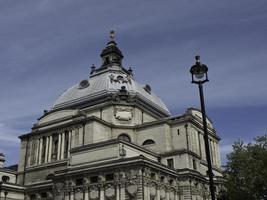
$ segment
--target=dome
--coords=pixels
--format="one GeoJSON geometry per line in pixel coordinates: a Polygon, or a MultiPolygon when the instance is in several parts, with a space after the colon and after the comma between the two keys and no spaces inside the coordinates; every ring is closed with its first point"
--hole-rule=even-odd
{"type": "Polygon", "coordinates": [[[70,107],[74,107],[77,105],[85,104],[104,97],[105,96],[110,96],[119,92],[123,86],[130,95],[138,98],[144,101],[152,107],[162,112],[167,116],[171,115],[170,114],[169,110],[159,97],[156,96],[151,90],[150,86],[146,85],[142,85],[134,80],[131,74],[125,72],[126,70],[121,67],[114,65],[115,66],[110,66],[106,69],[92,74],[90,78],[83,80],[79,83],[71,87],[64,92],[55,102],[52,109],[61,109],[70,107]]]}
{"type": "Polygon", "coordinates": [[[135,99],[141,104],[147,107],[152,111],[156,111],[160,116],[169,116],[170,114],[169,110],[159,97],[158,97],[151,91],[151,87],[148,85],[143,85],[137,82],[133,78],[132,71],[131,69],[127,70],[122,67],[122,60],[124,56],[120,50],[117,46],[117,44],[114,40],[114,31],[110,31],[110,40],[107,44],[100,55],[102,59],[102,65],[97,69],[93,64],[91,74],[89,79],[82,80],[81,82],[73,86],[64,92],[55,102],[53,106],[53,110],[79,107],[82,105],[88,105],[86,106],[94,105],[100,102],[107,101],[115,95],[119,93],[120,91],[127,92],[128,97],[135,99]]]}

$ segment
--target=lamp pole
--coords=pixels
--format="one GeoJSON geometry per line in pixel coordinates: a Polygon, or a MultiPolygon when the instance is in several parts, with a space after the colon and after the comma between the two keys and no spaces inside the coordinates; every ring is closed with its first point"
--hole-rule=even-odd
{"type": "Polygon", "coordinates": [[[203,123],[204,139],[206,156],[208,167],[208,171],[207,171],[209,178],[209,183],[211,198],[213,200],[215,200],[214,184],[213,179],[212,165],[211,163],[210,152],[209,141],[207,125],[206,116],[205,105],[203,89],[203,85],[204,83],[209,81],[208,78],[207,71],[208,73],[208,67],[200,62],[200,56],[196,56],[195,58],[196,60],[196,64],[191,67],[190,72],[192,76],[192,83],[197,84],[199,89],[200,100],[201,106],[201,110],[203,123]]]}

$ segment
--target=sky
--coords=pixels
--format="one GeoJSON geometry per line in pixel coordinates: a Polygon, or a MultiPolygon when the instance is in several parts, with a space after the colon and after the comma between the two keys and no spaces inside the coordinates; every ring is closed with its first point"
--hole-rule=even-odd
{"type": "Polygon", "coordinates": [[[227,162],[224,156],[231,151],[231,146],[234,141],[242,140],[246,143],[251,142],[257,136],[267,134],[267,66],[267,47],[266,43],[267,27],[267,0],[226,0],[222,1],[206,0],[155,0],[151,1],[135,0],[128,1],[122,0],[105,1],[101,0],[62,0],[58,1],[50,0],[0,0],[0,114],[0,151],[6,155],[6,165],[18,164],[20,143],[18,136],[30,132],[32,126],[41,115],[45,109],[50,109],[60,94],[73,85],[88,77],[92,63],[99,67],[101,61],[99,55],[107,42],[110,29],[116,31],[116,41],[124,56],[123,64],[125,68],[131,67],[134,73],[134,77],[138,82],[150,85],[152,89],[165,103],[173,115],[180,115],[189,107],[200,107],[198,89],[196,85],[191,84],[189,69],[195,63],[194,56],[200,54],[202,62],[209,66],[209,76],[210,82],[204,84],[204,89],[207,115],[211,118],[217,133],[221,138],[220,145],[223,163],[227,162]]]}

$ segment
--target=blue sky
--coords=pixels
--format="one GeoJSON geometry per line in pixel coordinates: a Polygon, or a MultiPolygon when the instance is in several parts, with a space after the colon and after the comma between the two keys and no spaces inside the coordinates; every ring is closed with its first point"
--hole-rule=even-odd
{"type": "Polygon", "coordinates": [[[164,1],[158,0],[150,1],[134,0],[130,1],[120,0],[107,1],[99,0],[27,0],[23,1],[13,0],[0,1],[0,89],[1,93],[0,104],[1,113],[0,118],[0,151],[6,154],[8,160],[7,164],[17,163],[19,158],[19,140],[16,136],[29,132],[33,124],[42,113],[44,109],[50,109],[53,103],[64,90],[88,76],[91,64],[100,65],[100,59],[99,55],[108,40],[108,34],[110,30],[116,30],[116,40],[125,57],[124,62],[124,67],[133,67],[135,79],[142,83],[151,85],[153,91],[162,98],[174,115],[181,114],[189,107],[199,107],[198,87],[191,84],[189,70],[194,61],[194,56],[200,53],[202,62],[208,65],[210,82],[204,85],[206,101],[207,113],[212,120],[221,140],[222,157],[231,150],[231,144],[236,140],[240,139],[250,143],[255,136],[266,134],[267,130],[267,66],[267,47],[266,43],[267,27],[267,2],[263,0],[226,0],[222,1],[204,0],[170,0],[164,1]]]}

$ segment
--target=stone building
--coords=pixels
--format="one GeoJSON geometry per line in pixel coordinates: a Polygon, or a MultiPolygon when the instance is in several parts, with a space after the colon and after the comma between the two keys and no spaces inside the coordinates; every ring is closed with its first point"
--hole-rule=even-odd
{"type": "MultiPolygon", "coordinates": [[[[154,93],[149,85],[142,85],[135,80],[131,69],[125,69],[122,64],[123,54],[119,49],[112,36],[101,54],[102,65],[98,67],[92,66],[89,77],[65,91],[55,102],[51,110],[45,112],[32,127],[32,131],[21,136],[20,160],[16,171],[10,171],[10,181],[14,173],[17,179],[9,187],[5,187],[5,191],[17,191],[17,198],[7,195],[6,199],[20,199],[35,200],[39,199],[72,200],[194,200],[209,199],[208,178],[206,173],[207,167],[204,144],[201,113],[198,109],[192,108],[187,109],[183,115],[173,117],[164,103],[154,93]]],[[[209,140],[216,191],[219,190],[222,176],[220,167],[219,138],[210,120],[207,118],[208,124],[209,140]]]]}

